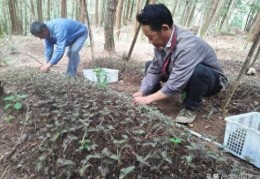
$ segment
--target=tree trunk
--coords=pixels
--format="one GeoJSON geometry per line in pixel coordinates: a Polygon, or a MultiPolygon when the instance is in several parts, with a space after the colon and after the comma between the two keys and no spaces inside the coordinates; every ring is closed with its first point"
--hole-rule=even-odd
{"type": "Polygon", "coordinates": [[[103,0],[101,8],[103,8],[101,10],[102,14],[99,22],[99,26],[101,26],[103,24],[105,17],[106,10],[107,8],[106,9],[107,4],[107,0],[103,0]]]}
{"type": "Polygon", "coordinates": [[[115,17],[115,13],[117,4],[117,0],[107,0],[107,6],[105,16],[105,35],[105,43],[104,48],[105,50],[110,52],[115,50],[114,37],[113,32],[114,34],[113,26],[115,17]]]}
{"type": "Polygon", "coordinates": [[[89,34],[90,41],[91,51],[92,56],[92,60],[95,61],[94,52],[93,36],[90,23],[89,15],[87,7],[87,3],[86,0],[83,0],[82,4],[85,8],[81,10],[84,15],[84,17],[87,21],[89,34]]]}
{"type": "Polygon", "coordinates": [[[50,20],[51,18],[51,14],[50,16],[51,10],[51,4],[50,0],[48,0],[47,3],[47,20],[50,20]]]}
{"type": "MultiPolygon", "coordinates": [[[[135,14],[137,14],[141,11],[142,5],[142,0],[137,0],[137,13],[135,14]]],[[[134,31],[136,32],[138,28],[138,23],[136,19],[135,22],[135,26],[134,31]]]]}
{"type": "Polygon", "coordinates": [[[176,3],[175,1],[173,7],[172,12],[172,16],[174,16],[176,12],[177,7],[179,3],[179,0],[176,0],[176,3]]]}
{"type": "Polygon", "coordinates": [[[34,5],[33,0],[30,0],[31,4],[31,11],[33,15],[33,18],[35,18],[35,9],[34,5]]]}
{"type": "Polygon", "coordinates": [[[38,21],[43,21],[42,7],[42,0],[37,0],[37,5],[38,17],[38,21]]]}
{"type": "Polygon", "coordinates": [[[236,0],[232,0],[232,2],[228,10],[227,15],[225,19],[224,24],[223,26],[226,27],[227,31],[231,31],[229,29],[230,25],[229,21],[234,8],[234,4],[236,3],[236,0]]]}
{"type": "Polygon", "coordinates": [[[194,16],[195,8],[196,10],[196,4],[197,6],[196,1],[192,6],[192,7],[187,20],[185,24],[186,27],[190,27],[192,20],[194,16]]]}
{"type": "Polygon", "coordinates": [[[124,16],[123,23],[125,25],[127,25],[128,20],[129,22],[130,12],[131,0],[127,0],[126,5],[124,16]]]}
{"type": "Polygon", "coordinates": [[[133,11],[135,2],[134,4],[134,0],[133,0],[131,4],[131,7],[129,20],[131,20],[133,16],[133,11]]]}
{"type": "Polygon", "coordinates": [[[187,22],[189,15],[189,14],[191,11],[192,6],[191,8],[191,2],[190,1],[186,1],[185,10],[183,13],[182,23],[185,27],[185,25],[187,22]]]}
{"type": "Polygon", "coordinates": [[[238,76],[237,77],[237,78],[232,86],[231,93],[230,92],[229,96],[226,101],[222,107],[222,110],[225,114],[227,111],[226,109],[230,101],[233,96],[236,89],[249,63],[249,62],[253,55],[256,48],[260,41],[260,31],[258,31],[256,38],[246,58],[242,68],[241,69],[238,76]]]}
{"type": "Polygon", "coordinates": [[[61,0],[61,17],[63,18],[67,18],[67,0],[61,0]]]}
{"type": "Polygon", "coordinates": [[[87,8],[87,4],[86,0],[80,0],[80,21],[83,23],[85,23],[85,9],[87,8]]]}
{"type": "Polygon", "coordinates": [[[116,22],[115,24],[116,32],[115,34],[117,39],[119,39],[121,26],[122,17],[121,19],[122,15],[124,2],[124,0],[119,0],[118,3],[116,10],[116,22]]]}
{"type": "Polygon", "coordinates": [[[4,6],[2,6],[2,10],[4,22],[2,27],[1,25],[1,28],[2,32],[7,32],[5,33],[9,34],[13,33],[9,30],[11,29],[9,23],[7,23],[11,21],[8,19],[8,14],[11,14],[9,13],[8,12],[9,8],[7,8],[4,6]]]}
{"type": "Polygon", "coordinates": [[[94,1],[96,2],[95,5],[95,24],[97,28],[99,24],[99,0],[94,1]]]}
{"type": "Polygon", "coordinates": [[[210,8],[209,9],[208,13],[207,11],[207,16],[202,26],[200,27],[199,32],[199,36],[202,38],[207,32],[211,22],[213,18],[215,13],[220,0],[213,0],[210,8]]]}
{"type": "Polygon", "coordinates": [[[74,4],[76,4],[75,10],[76,20],[79,21],[81,20],[81,8],[80,10],[81,4],[81,0],[78,0],[80,1],[76,1],[78,2],[74,4]]]}
{"type": "Polygon", "coordinates": [[[23,34],[22,33],[22,31],[20,23],[18,19],[17,13],[16,10],[16,0],[9,0],[8,2],[9,12],[11,20],[12,34],[17,35],[23,34]]]}
{"type": "Polygon", "coordinates": [[[260,12],[258,12],[256,17],[248,34],[248,40],[251,42],[253,42],[256,38],[258,31],[260,31],[260,12]]]}
{"type": "Polygon", "coordinates": [[[189,2],[189,0],[185,0],[185,4],[182,14],[181,18],[182,16],[181,23],[184,24],[185,16],[185,14],[187,10],[189,2]]]}
{"type": "Polygon", "coordinates": [[[255,62],[260,59],[260,43],[258,43],[258,48],[255,54],[255,57],[251,60],[250,61],[249,69],[250,68],[254,67],[255,62]]]}
{"type": "Polygon", "coordinates": [[[217,23],[220,17],[221,10],[223,9],[224,3],[227,1],[225,0],[220,0],[220,1],[215,14],[211,23],[212,24],[211,28],[217,28],[217,23]]]}
{"type": "MultiPolygon", "coordinates": [[[[139,24],[134,37],[130,47],[130,49],[127,56],[124,56],[123,59],[128,61],[129,60],[130,60],[132,52],[138,36],[139,32],[141,28],[141,24],[139,22],[139,24]]],[[[149,2],[149,0],[146,0],[145,7],[149,2]]]]}
{"type": "Polygon", "coordinates": [[[225,21],[229,10],[233,0],[230,0],[228,4],[227,8],[224,14],[220,23],[219,31],[221,31],[224,23],[225,21]]]}

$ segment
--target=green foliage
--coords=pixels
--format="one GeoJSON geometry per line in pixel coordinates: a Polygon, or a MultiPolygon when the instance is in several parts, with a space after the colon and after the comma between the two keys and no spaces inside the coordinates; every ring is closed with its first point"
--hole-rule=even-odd
{"type": "MultiPolygon", "coordinates": [[[[4,79],[13,85],[13,83],[34,95],[27,103],[28,107],[24,120],[33,122],[28,124],[33,127],[37,124],[38,127],[34,137],[38,139],[33,152],[34,156],[38,157],[38,161],[26,161],[31,164],[36,164],[37,173],[43,177],[55,176],[55,178],[85,178],[89,175],[92,179],[98,176],[105,178],[142,178],[146,175],[150,178],[188,178],[193,175],[195,179],[205,177],[205,172],[221,173],[222,172],[230,173],[230,168],[215,161],[215,159],[206,155],[211,153],[204,152],[199,148],[201,144],[191,144],[183,130],[176,127],[172,119],[167,117],[156,110],[146,107],[139,107],[132,105],[131,98],[124,94],[113,92],[108,88],[105,92],[83,79],[67,78],[51,72],[47,74],[42,73],[40,74],[32,70],[16,71],[16,69],[9,71],[8,75],[0,73],[0,81],[4,79]],[[203,166],[207,165],[206,170],[203,166]]],[[[11,101],[15,98],[10,98],[11,101]]]]}
{"type": "Polygon", "coordinates": [[[9,96],[8,96],[4,98],[3,99],[4,103],[5,102],[4,110],[9,112],[8,113],[7,116],[4,117],[4,120],[8,122],[12,122],[15,118],[14,116],[9,113],[11,113],[15,111],[20,111],[23,107],[22,100],[26,98],[28,96],[25,94],[14,94],[9,96]]]}
{"type": "Polygon", "coordinates": [[[3,99],[4,102],[5,100],[6,104],[4,108],[5,110],[12,109],[17,110],[21,110],[23,106],[22,101],[23,99],[27,98],[28,95],[24,94],[15,94],[8,96],[3,99]]]}
{"type": "Polygon", "coordinates": [[[178,138],[170,138],[169,141],[175,144],[178,144],[182,142],[182,139],[178,138]]]}
{"type": "Polygon", "coordinates": [[[95,68],[93,71],[95,72],[97,79],[97,86],[100,87],[104,88],[107,87],[108,81],[108,73],[102,68],[95,68]]]}

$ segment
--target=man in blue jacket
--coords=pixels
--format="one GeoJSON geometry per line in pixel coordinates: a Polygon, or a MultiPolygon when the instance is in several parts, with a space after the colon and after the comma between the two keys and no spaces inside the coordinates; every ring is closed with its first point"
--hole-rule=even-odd
{"type": "Polygon", "coordinates": [[[181,123],[192,123],[196,117],[196,110],[199,107],[203,97],[211,96],[226,88],[228,82],[214,51],[208,44],[198,37],[187,31],[174,25],[171,13],[165,5],[161,4],[154,5],[147,5],[137,16],[138,23],[141,23],[143,32],[148,38],[150,43],[155,46],[154,53],[155,53],[152,63],[151,61],[146,64],[146,75],[142,81],[139,91],[133,94],[133,100],[134,104],[149,104],[155,101],[163,100],[171,96],[185,91],[186,95],[183,101],[183,108],[177,116],[176,118],[176,122],[181,123]],[[162,88],[160,84],[160,81],[166,82],[162,88]]]}
{"type": "Polygon", "coordinates": [[[58,63],[61,58],[63,57],[66,47],[69,47],[67,54],[69,58],[69,62],[68,62],[66,74],[70,76],[75,76],[76,74],[80,59],[79,52],[84,44],[88,36],[88,30],[86,25],[76,21],[68,19],[55,19],[45,23],[36,21],[31,24],[30,32],[35,36],[41,39],[45,39],[45,55],[47,62],[45,65],[40,68],[40,72],[46,72],[52,66],[58,63]]]}

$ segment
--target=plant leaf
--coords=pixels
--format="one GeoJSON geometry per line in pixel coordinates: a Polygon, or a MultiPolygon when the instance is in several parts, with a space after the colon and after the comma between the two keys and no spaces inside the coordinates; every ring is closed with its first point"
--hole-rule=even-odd
{"type": "Polygon", "coordinates": [[[6,97],[2,100],[7,101],[13,101],[15,98],[16,97],[12,95],[7,97],[6,97]]]}
{"type": "Polygon", "coordinates": [[[17,101],[14,105],[14,108],[18,110],[20,110],[22,107],[22,103],[18,102],[17,101]]]}
{"type": "Polygon", "coordinates": [[[123,168],[120,170],[120,174],[119,179],[123,179],[124,177],[135,169],[135,166],[129,166],[131,167],[123,168]]]}
{"type": "Polygon", "coordinates": [[[9,109],[12,105],[13,104],[7,104],[4,108],[5,110],[9,109]]]}
{"type": "Polygon", "coordinates": [[[73,161],[64,159],[62,159],[61,158],[57,160],[57,165],[60,166],[64,166],[73,165],[73,161]]]}
{"type": "Polygon", "coordinates": [[[26,94],[22,94],[18,96],[20,100],[21,99],[28,97],[28,95],[26,94]]]}
{"type": "Polygon", "coordinates": [[[170,138],[169,141],[173,143],[177,144],[182,142],[182,139],[178,138],[170,138]]]}

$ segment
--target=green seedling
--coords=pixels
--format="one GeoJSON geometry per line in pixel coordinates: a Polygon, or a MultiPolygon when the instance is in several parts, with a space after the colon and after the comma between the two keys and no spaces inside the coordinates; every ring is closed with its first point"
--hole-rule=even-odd
{"type": "Polygon", "coordinates": [[[22,101],[24,99],[29,95],[23,94],[16,94],[8,96],[3,99],[6,103],[5,107],[3,108],[6,110],[10,109],[21,110],[23,106],[22,101]]]}
{"type": "Polygon", "coordinates": [[[175,144],[178,144],[182,142],[182,139],[178,138],[170,138],[169,141],[175,144]]]}
{"type": "Polygon", "coordinates": [[[103,87],[103,88],[107,87],[108,81],[108,74],[104,69],[100,68],[95,68],[94,71],[96,75],[97,79],[97,86],[99,87],[103,87]]]}

